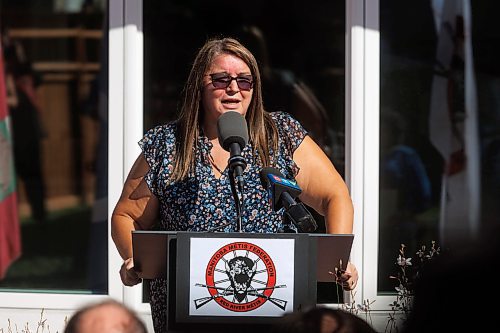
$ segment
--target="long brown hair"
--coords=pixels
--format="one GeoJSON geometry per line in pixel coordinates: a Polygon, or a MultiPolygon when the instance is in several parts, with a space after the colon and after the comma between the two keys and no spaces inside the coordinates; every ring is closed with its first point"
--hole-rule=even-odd
{"type": "Polygon", "coordinates": [[[184,87],[180,115],[177,121],[176,146],[175,162],[172,177],[174,181],[182,180],[187,176],[190,170],[194,170],[195,162],[195,153],[200,132],[203,111],[201,102],[203,86],[203,77],[216,57],[222,54],[230,54],[242,59],[249,67],[254,79],[252,100],[246,114],[246,119],[249,130],[249,138],[257,152],[263,167],[271,165],[270,148],[277,153],[278,139],[277,129],[273,122],[269,113],[264,110],[261,87],[261,79],[257,62],[251,52],[235,39],[231,38],[222,38],[220,39],[209,39],[199,51],[195,59],[187,81],[184,87]],[[272,146],[267,145],[271,142],[272,146]]]}

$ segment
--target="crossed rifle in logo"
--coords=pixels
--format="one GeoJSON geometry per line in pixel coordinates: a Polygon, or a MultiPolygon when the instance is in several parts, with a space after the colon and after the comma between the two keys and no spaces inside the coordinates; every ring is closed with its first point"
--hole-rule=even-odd
{"type": "MultiPolygon", "coordinates": [[[[209,289],[222,290],[223,292],[212,296],[199,298],[194,300],[195,305],[196,309],[200,308],[211,301],[221,297],[234,295],[235,293],[231,286],[225,288],[221,287],[211,286],[204,284],[196,283],[195,286],[200,287],[204,287],[209,289]]],[[[287,301],[277,298],[267,296],[258,291],[262,291],[271,289],[286,288],[286,285],[280,285],[272,287],[265,287],[259,288],[249,287],[252,288],[245,293],[248,295],[262,298],[270,302],[278,307],[284,311],[286,307],[287,301]]]]}

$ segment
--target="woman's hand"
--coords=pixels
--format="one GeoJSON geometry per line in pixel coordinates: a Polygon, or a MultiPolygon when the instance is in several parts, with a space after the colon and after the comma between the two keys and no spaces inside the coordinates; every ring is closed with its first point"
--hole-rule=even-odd
{"type": "Polygon", "coordinates": [[[334,275],[338,284],[342,285],[343,289],[347,291],[353,290],[356,287],[358,279],[358,272],[355,266],[350,262],[348,262],[346,269],[347,270],[341,270],[335,269],[335,273],[331,272],[329,274],[334,275]]]}
{"type": "Polygon", "coordinates": [[[347,269],[343,272],[342,272],[339,278],[339,282],[342,286],[344,290],[348,290],[346,291],[352,290],[356,287],[358,279],[358,272],[355,266],[355,265],[350,262],[348,262],[347,269]]]}
{"type": "Polygon", "coordinates": [[[142,282],[142,280],[138,275],[134,268],[134,265],[133,258],[127,258],[123,263],[120,269],[120,276],[123,284],[127,286],[133,286],[141,282],[142,282]]]}

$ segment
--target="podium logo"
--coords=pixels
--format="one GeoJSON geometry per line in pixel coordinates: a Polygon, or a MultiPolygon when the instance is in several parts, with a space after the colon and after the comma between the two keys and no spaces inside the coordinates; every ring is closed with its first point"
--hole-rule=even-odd
{"type": "Polygon", "coordinates": [[[270,302],[284,311],[288,301],[272,297],[274,289],[287,287],[284,285],[276,285],[276,270],[273,260],[263,249],[256,245],[248,242],[234,242],[222,247],[213,254],[207,265],[205,276],[206,284],[195,284],[208,290],[209,296],[193,300],[197,309],[214,300],[221,307],[234,312],[246,312],[254,310],[260,307],[266,302],[270,302]]]}

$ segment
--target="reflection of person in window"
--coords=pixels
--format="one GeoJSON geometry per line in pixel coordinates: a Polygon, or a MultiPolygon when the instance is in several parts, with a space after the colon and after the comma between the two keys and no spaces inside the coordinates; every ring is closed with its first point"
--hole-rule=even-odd
{"type": "MultiPolygon", "coordinates": [[[[255,56],[261,72],[263,103],[266,110],[270,112],[284,111],[292,115],[307,129],[309,134],[331,160],[340,174],[344,176],[344,157],[343,150],[339,153],[339,149],[334,150],[335,140],[332,135],[330,119],[326,110],[312,90],[290,69],[273,66],[269,53],[267,41],[261,29],[253,25],[244,25],[236,31],[238,37],[249,49],[255,56]]],[[[319,226],[319,231],[324,232],[324,218],[313,209],[309,208],[319,226]]]]}
{"type": "Polygon", "coordinates": [[[9,105],[12,122],[12,128],[15,166],[17,175],[23,180],[27,196],[32,212],[32,216],[36,222],[41,223],[45,222],[46,217],[45,198],[45,188],[42,171],[41,150],[42,127],[40,121],[40,109],[36,94],[36,86],[37,82],[36,77],[29,63],[20,63],[12,65],[12,70],[14,78],[16,100],[15,104],[9,105]]]}
{"type": "Polygon", "coordinates": [[[401,231],[399,242],[407,240],[413,240],[415,230],[414,221],[415,215],[421,213],[430,207],[431,201],[431,185],[423,163],[416,150],[404,143],[405,127],[404,121],[399,114],[389,111],[382,111],[381,118],[381,142],[380,146],[381,152],[381,166],[380,170],[382,195],[381,202],[393,199],[392,212],[386,212],[389,216],[389,220],[397,225],[394,226],[401,231]],[[394,192],[394,196],[390,196],[390,192],[394,192]]]}
{"type": "Polygon", "coordinates": [[[272,65],[269,55],[267,42],[263,33],[257,26],[243,26],[236,33],[238,37],[249,49],[255,56],[258,63],[262,78],[262,86],[264,105],[269,112],[280,111],[285,111],[289,113],[300,121],[308,131],[311,136],[333,161],[333,149],[329,131],[330,121],[327,111],[310,88],[290,70],[285,68],[278,68],[272,65]]]}

